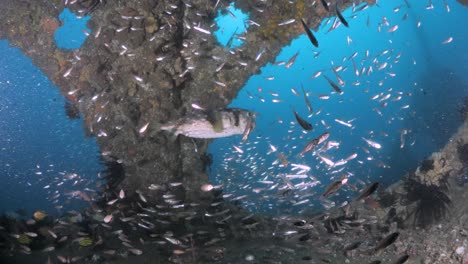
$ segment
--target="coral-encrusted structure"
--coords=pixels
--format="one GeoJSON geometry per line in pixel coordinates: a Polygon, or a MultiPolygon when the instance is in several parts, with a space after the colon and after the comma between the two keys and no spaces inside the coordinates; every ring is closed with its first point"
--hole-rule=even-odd
{"type": "MultiPolygon", "coordinates": [[[[93,0],[66,1],[58,0],[41,0],[36,1],[6,1],[0,5],[0,39],[8,39],[11,45],[19,47],[59,88],[68,101],[80,110],[88,135],[96,136],[101,149],[107,159],[120,162],[124,168],[126,177],[119,186],[125,189],[147,193],[148,199],[157,201],[161,195],[147,190],[150,184],[165,185],[172,182],[183,183],[178,195],[179,200],[198,200],[204,195],[200,191],[200,185],[209,181],[205,171],[204,155],[208,141],[183,138],[170,141],[166,134],[139,133],[139,128],[148,123],[163,123],[180,117],[192,110],[191,104],[195,103],[209,109],[224,107],[232,100],[248,78],[267,62],[273,60],[282,47],[303,32],[298,22],[278,28],[278,21],[290,20],[292,13],[302,15],[311,28],[316,28],[322,19],[333,14],[324,12],[323,7],[303,1],[275,1],[274,5],[263,1],[236,1],[236,6],[249,11],[251,20],[263,26],[252,25],[246,34],[246,44],[231,53],[219,45],[212,34],[208,34],[195,30],[193,26],[211,30],[218,9],[222,10],[230,4],[221,0],[215,8],[214,1],[200,0],[187,2],[169,0],[115,1],[93,0]],[[55,46],[53,34],[59,25],[58,15],[66,7],[64,3],[74,3],[67,7],[79,14],[91,14],[92,18],[88,23],[91,33],[82,48],[72,51],[60,50],[55,46]],[[266,52],[256,61],[256,56],[262,47],[266,52]],[[222,70],[215,70],[224,62],[222,70]],[[216,83],[225,83],[224,87],[216,83]]],[[[339,6],[346,9],[353,1],[339,1],[339,6]]],[[[72,107],[68,104],[67,111],[71,117],[76,117],[72,107]]]]}

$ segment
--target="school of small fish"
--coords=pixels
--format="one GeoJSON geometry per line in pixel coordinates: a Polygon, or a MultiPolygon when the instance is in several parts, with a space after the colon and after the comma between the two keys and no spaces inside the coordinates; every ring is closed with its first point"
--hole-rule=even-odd
{"type": "MultiPolygon", "coordinates": [[[[333,150],[338,149],[345,139],[332,132],[339,128],[328,121],[331,114],[325,107],[334,107],[333,104],[314,103],[316,99],[327,100],[345,96],[348,90],[352,90],[341,76],[347,71],[352,69],[356,79],[351,85],[356,87],[365,86],[362,92],[371,94],[368,98],[375,103],[375,107],[369,110],[375,113],[378,119],[386,118],[388,124],[402,120],[410,108],[409,102],[413,93],[392,87],[384,88],[387,81],[398,76],[396,70],[405,52],[389,48],[372,53],[368,48],[362,55],[357,51],[342,58],[341,62],[331,61],[331,67],[317,70],[311,74],[310,79],[313,83],[312,87],[303,83],[291,84],[290,93],[296,97],[303,97],[304,103],[298,106],[296,102],[280,98],[285,95],[280,91],[268,90],[261,86],[257,87],[256,91],[246,91],[252,104],[268,102],[267,97],[273,97],[272,101],[281,104],[293,104],[289,121],[279,115],[276,122],[280,127],[271,122],[270,126],[286,129],[288,133],[280,139],[263,131],[257,131],[252,138],[233,147],[221,149],[225,154],[219,167],[218,182],[223,182],[225,191],[230,189],[231,184],[235,184],[235,189],[242,190],[239,195],[226,194],[228,200],[242,201],[243,205],[254,210],[270,210],[279,205],[291,204],[301,210],[301,205],[312,203],[311,197],[321,193],[316,186],[327,189],[326,183],[335,184],[332,192],[321,197],[328,198],[359,176],[352,169],[348,169],[348,165],[355,166],[371,162],[382,168],[390,168],[385,162],[379,159],[379,150],[386,148],[380,141],[390,135],[384,131],[371,131],[356,138],[354,151],[347,153],[343,158],[335,155],[333,150]],[[314,92],[315,86],[327,86],[331,88],[329,94],[321,94],[314,92]],[[390,116],[386,108],[398,107],[400,111],[397,115],[390,116]],[[381,76],[381,80],[376,83],[369,83],[369,77],[381,76]],[[259,152],[265,144],[269,150],[266,154],[259,152]],[[252,204],[249,195],[261,198],[252,204]],[[307,166],[307,170],[301,169],[293,164],[307,166]],[[243,164],[244,170],[239,169],[235,164],[243,164]],[[298,110],[306,106],[308,113],[298,110]],[[288,175],[301,175],[301,177],[289,177],[288,175]],[[236,183],[242,179],[243,184],[236,183]],[[290,127],[284,128],[284,123],[290,127]]],[[[322,7],[336,17],[329,31],[333,31],[341,24],[347,27],[353,26],[350,18],[342,14],[338,5],[321,0],[322,7]]],[[[298,23],[312,45],[304,48],[314,49],[319,47],[319,40],[307,25],[307,21],[301,18],[282,22],[280,26],[291,25],[298,23]]],[[[347,118],[336,116],[331,119],[343,130],[347,128],[350,134],[358,130],[360,122],[366,122],[359,117],[347,118]]],[[[387,17],[383,17],[377,24],[377,32],[397,34],[400,26],[395,20],[392,25],[387,17]]],[[[402,129],[398,136],[400,140],[400,148],[412,146],[415,142],[410,129],[402,129]],[[404,143],[411,137],[411,144],[404,143]]],[[[292,70],[295,63],[300,56],[300,50],[284,61],[279,61],[274,64],[292,70]]],[[[368,5],[364,3],[359,5],[353,5],[351,19],[359,15],[359,11],[367,9],[368,5]]],[[[402,12],[409,9],[409,5],[395,7],[392,12],[402,12]]],[[[335,202],[322,201],[323,206],[330,208],[335,202]]],[[[351,36],[346,36],[348,45],[354,45],[351,36]]],[[[264,77],[268,81],[276,80],[274,75],[264,77]]],[[[325,21],[325,26],[333,21],[332,17],[325,21]]],[[[451,43],[453,38],[449,38],[443,44],[451,43]]],[[[362,189],[369,183],[360,182],[362,189]]],[[[405,12],[403,23],[408,19],[405,12]]],[[[348,111],[342,116],[350,116],[348,111]]],[[[342,98],[338,103],[344,103],[342,98]]],[[[371,27],[368,21],[367,27],[371,27]]]]}
{"type": "MultiPolygon", "coordinates": [[[[203,218],[222,226],[234,219],[241,224],[243,231],[249,232],[259,224],[251,214],[238,220],[232,210],[221,206],[222,200],[237,204],[256,212],[268,212],[280,207],[289,208],[290,212],[305,213],[319,205],[326,209],[346,206],[337,205],[333,199],[344,191],[356,202],[371,201],[379,186],[379,182],[363,179],[358,173],[348,169],[348,164],[361,165],[371,162],[382,168],[390,166],[379,160],[379,151],[385,147],[378,138],[389,136],[386,131],[372,131],[355,137],[355,149],[339,157],[334,151],[347,143],[332,131],[339,130],[351,134],[356,130],[362,120],[346,113],[341,116],[331,116],[328,109],[336,106],[322,103],[333,100],[342,103],[348,94],[354,93],[353,89],[366,86],[362,90],[376,106],[368,112],[375,112],[376,120],[390,123],[400,119],[411,107],[407,99],[413,95],[396,87],[384,88],[386,81],[397,76],[395,68],[403,57],[412,55],[390,48],[377,51],[366,50],[365,54],[353,53],[310,73],[310,80],[317,86],[325,86],[329,92],[316,94],[314,88],[302,83],[292,84],[284,89],[295,97],[301,98],[301,105],[292,105],[289,118],[277,117],[274,126],[287,131],[287,136],[278,140],[274,131],[256,131],[253,112],[238,108],[208,109],[195,103],[190,104],[195,113],[160,125],[148,120],[137,127],[136,131],[142,136],[161,131],[193,138],[207,139],[241,135],[242,139],[231,143],[222,149],[225,153],[214,172],[219,184],[207,183],[200,186],[183,186],[183,182],[171,182],[164,186],[152,184],[147,189],[162,194],[163,200],[161,204],[151,205],[143,192],[128,194],[123,190],[107,193],[102,198],[92,185],[102,187],[99,182],[94,184],[74,172],[55,172],[52,164],[45,168],[38,165],[34,174],[43,179],[39,181],[48,192],[50,200],[59,211],[63,209],[62,202],[76,200],[94,205],[84,212],[68,211],[65,217],[56,219],[39,230],[36,225],[53,218],[41,210],[36,211],[23,229],[8,235],[17,242],[11,250],[31,255],[30,241],[40,236],[47,237],[49,243],[40,250],[49,255],[47,262],[72,263],[80,261],[82,257],[70,251],[70,255],[52,254],[62,245],[69,242],[85,247],[89,245],[96,247],[105,244],[104,240],[111,237],[120,242],[114,247],[105,248],[104,254],[111,256],[143,255],[143,245],[152,243],[169,249],[172,260],[184,255],[195,255],[194,241],[203,241],[202,246],[211,246],[223,240],[223,235],[212,236],[204,229],[185,234],[168,230],[174,219],[188,222],[196,218],[199,204],[184,204],[177,195],[179,188],[194,188],[209,194],[223,191],[218,202],[214,202],[205,210],[203,218]],[[395,105],[402,112],[391,116],[386,110],[391,105],[395,105]],[[367,77],[381,74],[378,83],[368,84],[367,77]],[[342,78],[346,71],[352,71],[356,80],[346,80],[342,78]],[[84,230],[79,224],[89,222],[95,230],[84,230]],[[135,238],[132,230],[144,232],[147,236],[135,238]],[[67,191],[61,193],[61,186],[67,186],[67,191]]],[[[342,14],[339,4],[332,1],[321,0],[317,8],[324,8],[332,17],[324,22],[331,32],[341,25],[347,28],[353,26],[353,18],[369,7],[367,3],[353,4],[351,16],[342,14]]],[[[278,91],[269,91],[259,86],[256,92],[246,91],[253,104],[261,104],[268,101],[282,106],[291,103],[278,91]]],[[[276,26],[284,28],[294,26],[303,31],[312,45],[303,48],[319,49],[319,40],[309,27],[306,19],[298,17],[281,21],[276,26]]],[[[398,21],[390,21],[385,17],[381,17],[375,28],[383,34],[399,34],[402,28],[398,21]]],[[[365,252],[371,255],[383,250],[396,241],[401,233],[393,232],[379,240],[365,252]]],[[[345,232],[340,228],[341,223],[359,225],[362,220],[351,217],[344,219],[326,219],[326,227],[333,233],[345,232]]],[[[414,142],[407,142],[412,131],[405,128],[398,132],[399,148],[409,148],[414,142]]],[[[286,60],[275,64],[291,71],[302,54],[298,51],[286,60]]],[[[204,36],[213,34],[210,26],[196,24],[187,27],[204,36]]],[[[304,230],[315,228],[309,222],[302,220],[292,224],[304,230]]],[[[300,233],[296,229],[272,234],[292,238],[300,233]]],[[[69,67],[61,74],[66,79],[74,76],[73,67],[69,67]]],[[[352,36],[347,36],[345,45],[352,46],[358,41],[352,36]]],[[[444,40],[436,40],[445,46],[455,41],[450,35],[444,40]]],[[[351,251],[361,246],[360,242],[346,246],[344,251],[351,251]]],[[[396,7],[393,12],[402,12],[409,9],[409,5],[396,7]]],[[[210,254],[211,260],[224,253],[214,250],[210,254]]],[[[129,48],[121,45],[120,57],[128,53],[129,48]]],[[[144,78],[134,75],[132,81],[143,84],[144,78]]],[[[301,235],[298,241],[308,241],[311,235],[301,235]]],[[[257,62],[266,51],[262,48],[255,58],[257,62]]],[[[227,87],[221,80],[213,80],[214,85],[227,87]]],[[[410,256],[404,254],[397,263],[404,263],[410,256]]],[[[274,81],[276,76],[264,76],[265,81],[274,81]]],[[[247,255],[244,260],[252,261],[256,258],[252,255],[247,255]]],[[[222,71],[225,63],[221,63],[215,72],[222,71]]],[[[430,0],[427,10],[435,8],[430,0]]],[[[451,11],[444,0],[446,11],[451,11]]],[[[103,130],[98,136],[107,136],[103,130]]],[[[314,59],[322,52],[317,50],[314,59]]],[[[100,32],[95,32],[94,37],[99,37],[100,32]]],[[[404,13],[403,24],[408,15],[404,13]]],[[[422,24],[418,18],[417,28],[422,24]]],[[[253,20],[250,24],[260,26],[253,20]]],[[[372,25],[368,18],[367,27],[372,25]]]]}

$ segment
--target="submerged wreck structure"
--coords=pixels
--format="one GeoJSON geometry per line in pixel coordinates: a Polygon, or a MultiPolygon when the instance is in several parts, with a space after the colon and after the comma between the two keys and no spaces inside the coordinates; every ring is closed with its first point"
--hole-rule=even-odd
{"type": "MultiPolygon", "coordinates": [[[[251,26],[244,37],[246,43],[230,52],[218,44],[212,32],[217,12],[229,6],[228,1],[116,1],[94,0],[58,1],[11,1],[0,6],[2,26],[0,39],[7,39],[11,45],[20,48],[49,78],[58,87],[69,102],[66,108],[70,116],[76,116],[77,109],[84,119],[84,126],[88,134],[96,137],[105,160],[121,162],[126,175],[118,185],[127,190],[144,192],[149,200],[157,201],[162,198],[147,188],[152,184],[161,186],[171,182],[181,182],[184,190],[178,193],[178,200],[199,200],[202,195],[199,186],[209,181],[204,170],[207,160],[205,151],[209,141],[181,138],[176,141],[168,139],[167,135],[154,133],[151,129],[153,124],[162,123],[182,117],[193,110],[191,104],[197,104],[206,109],[214,109],[226,107],[252,74],[256,73],[266,62],[272,62],[282,47],[304,31],[299,23],[292,23],[278,29],[277,24],[300,14],[311,28],[316,28],[324,18],[332,15],[319,5],[300,0],[293,3],[286,0],[273,3],[262,1],[236,1],[236,6],[250,13],[251,26]],[[88,38],[81,48],[71,51],[57,48],[54,39],[54,33],[61,24],[57,17],[66,6],[80,16],[90,15],[88,38]],[[148,131],[141,130],[149,124],[148,131]]],[[[345,8],[351,5],[353,1],[340,1],[340,7],[345,8]]]]}
{"type": "MultiPolygon", "coordinates": [[[[81,115],[88,135],[96,137],[107,169],[105,187],[87,210],[63,217],[68,221],[36,216],[29,224],[0,219],[8,234],[0,237],[7,262],[39,260],[44,264],[51,256],[56,263],[127,263],[131,261],[143,262],[149,259],[163,263],[307,263],[316,258],[323,263],[382,263],[377,261],[402,263],[409,257],[423,261],[413,263],[468,263],[466,232],[467,209],[462,199],[455,199],[455,195],[466,196],[462,185],[467,181],[467,120],[447,146],[428,160],[403,183],[398,184],[379,194],[372,207],[357,200],[347,207],[299,219],[292,216],[276,218],[249,214],[233,204],[224,203],[220,191],[204,192],[202,186],[210,182],[204,168],[211,160],[205,153],[209,140],[180,137],[173,141],[167,133],[154,133],[154,125],[177,119],[193,111],[192,103],[210,109],[225,108],[249,78],[268,62],[272,62],[282,47],[304,32],[299,20],[278,28],[279,23],[298,16],[315,29],[324,18],[331,15],[319,3],[307,1],[236,1],[236,6],[250,13],[251,26],[245,36],[245,44],[229,52],[217,43],[212,33],[215,15],[230,4],[226,1],[171,1],[40,0],[36,1],[8,1],[0,6],[0,39],[7,39],[11,45],[20,48],[53,82],[68,101],[66,111],[72,118],[81,115]],[[80,49],[69,51],[56,48],[53,32],[61,25],[57,15],[66,7],[81,15],[90,15],[88,38],[80,49]],[[27,235],[10,236],[19,233],[39,234],[41,242],[32,243],[27,235]],[[444,219],[455,211],[458,215],[449,221],[444,219]],[[436,240],[428,234],[441,236],[446,240],[436,240]],[[427,228],[432,232],[420,232],[417,228],[427,228]],[[456,191],[448,195],[454,184],[456,191]],[[442,248],[448,254],[440,254],[442,248]]],[[[349,7],[353,1],[338,1],[341,8],[349,7]]]]}

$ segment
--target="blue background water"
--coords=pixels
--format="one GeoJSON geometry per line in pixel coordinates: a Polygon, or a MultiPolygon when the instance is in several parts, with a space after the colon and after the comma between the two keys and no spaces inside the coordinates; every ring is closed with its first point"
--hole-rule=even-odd
{"type": "MultiPolygon", "coordinates": [[[[380,1],[379,5],[353,15],[350,9],[342,13],[348,20],[350,28],[341,27],[328,33],[331,24],[326,19],[316,34],[321,48],[314,48],[305,35],[301,35],[280,53],[276,61],[287,61],[298,51],[296,62],[287,70],[284,65],[265,65],[260,75],[252,76],[231,106],[245,108],[258,113],[257,128],[246,143],[241,143],[240,137],[217,140],[209,147],[214,159],[210,175],[214,182],[224,184],[224,192],[233,198],[248,195],[239,201],[253,210],[284,213],[293,207],[295,211],[321,207],[316,198],[330,181],[338,179],[345,173],[351,173],[350,182],[378,180],[387,184],[396,181],[407,171],[414,168],[421,159],[441,147],[460,123],[456,109],[461,97],[467,95],[468,37],[464,28],[464,8],[454,1],[447,1],[452,11],[447,13],[441,1],[436,1],[433,10],[425,10],[426,1],[410,1],[412,7],[408,9],[403,1],[380,1]],[[257,188],[267,188],[258,180],[270,180],[284,187],[284,180],[277,175],[291,172],[291,167],[285,168],[279,166],[275,153],[270,152],[270,143],[287,157],[290,163],[306,164],[313,168],[308,174],[321,182],[317,186],[283,195],[278,189],[255,192],[257,188]],[[348,163],[342,172],[332,173],[336,168],[330,169],[314,156],[309,154],[302,158],[297,155],[306,143],[327,130],[331,133],[330,139],[341,143],[340,148],[327,152],[326,156],[336,161],[356,152],[359,157],[348,163]],[[346,83],[342,95],[335,94],[323,77],[311,80],[310,76],[320,69],[331,79],[336,80],[331,68],[332,60],[335,66],[347,66],[348,70],[338,73],[346,83]],[[312,132],[304,133],[296,123],[291,110],[295,110],[305,118],[308,114],[301,91],[301,83],[308,93],[314,109],[314,115],[306,119],[315,126],[312,132]],[[354,52],[358,52],[355,61],[360,67],[374,65],[374,74],[356,77],[350,60],[342,61],[343,57],[349,58],[354,52]],[[368,98],[382,92],[396,98],[398,92],[403,92],[401,101],[388,100],[388,106],[382,108],[379,102],[368,98]],[[387,48],[389,53],[377,57],[379,66],[386,60],[389,64],[386,69],[379,72],[370,59],[364,60],[367,49],[372,59],[387,48]],[[395,33],[387,33],[389,26],[382,26],[380,34],[376,28],[385,16],[391,25],[400,25],[395,33]],[[382,144],[383,148],[379,150],[368,147],[361,137],[370,138],[382,144]],[[412,130],[407,136],[405,148],[400,149],[400,133],[402,129],[412,130]],[[352,120],[353,129],[335,123],[335,119],[352,120]],[[455,40],[446,46],[440,43],[451,35],[455,40]],[[234,151],[233,145],[243,148],[243,155],[234,151]],[[307,203],[291,207],[294,203],[309,198],[307,203]],[[322,94],[330,95],[330,99],[322,100],[317,97],[322,94]],[[289,89],[293,87],[301,94],[296,97],[289,89]],[[282,103],[272,103],[271,99],[281,99],[282,103]],[[396,55],[401,52],[399,63],[395,62],[396,55]],[[382,117],[377,114],[374,107],[382,111],[382,117]],[[353,40],[348,47],[347,35],[353,40]],[[419,18],[422,24],[419,29],[416,25],[419,18]],[[386,72],[396,73],[395,77],[390,77],[386,72]],[[321,120],[331,127],[325,129],[321,120]],[[266,76],[274,76],[274,80],[267,80],[266,76]],[[408,103],[409,109],[399,109],[408,103]],[[394,12],[394,8],[399,6],[402,10],[394,12]],[[358,80],[361,85],[353,85],[358,80]]],[[[1,135],[0,156],[0,213],[22,208],[32,211],[39,209],[54,211],[54,206],[62,203],[68,191],[86,188],[92,184],[98,171],[102,169],[97,160],[98,149],[94,139],[84,137],[81,120],[70,121],[63,112],[64,101],[57,88],[16,49],[9,47],[7,41],[0,41],[0,131],[1,135]],[[63,185],[64,175],[75,172],[84,180],[73,187],[74,180],[67,180],[63,185]],[[53,203],[51,197],[59,194],[59,202],[53,203]]],[[[57,45],[65,49],[78,48],[86,38],[83,32],[87,18],[79,20],[73,19],[71,13],[64,11],[61,16],[65,24],[55,34],[57,45]],[[72,25],[73,31],[64,29],[72,25]]],[[[243,16],[230,8],[234,16],[219,17],[220,31],[215,33],[222,45],[226,44],[234,31],[240,35],[244,29],[243,16]]],[[[354,195],[345,187],[335,201],[342,201],[344,197],[354,195]]],[[[242,44],[235,37],[230,48],[242,44]]]]}
{"type": "MultiPolygon", "coordinates": [[[[85,138],[82,119],[71,120],[66,116],[64,108],[65,100],[59,91],[37,67],[33,65],[30,59],[21,54],[19,49],[10,47],[6,40],[0,40],[0,188],[0,213],[11,213],[19,209],[25,209],[29,214],[37,210],[44,210],[50,214],[73,208],[77,208],[86,204],[77,199],[68,199],[71,191],[82,190],[87,187],[94,189],[93,185],[96,180],[98,172],[103,169],[99,162],[99,150],[94,138],[85,138]],[[75,173],[79,176],[71,180],[65,176],[75,173]],[[55,206],[64,206],[59,211],[55,206]]],[[[83,32],[85,19],[78,19],[67,9],[61,14],[60,19],[65,20],[63,27],[58,29],[55,34],[57,45],[61,48],[72,49],[80,47],[85,40],[83,32]]]]}
{"type": "Polygon", "coordinates": [[[83,44],[87,37],[85,32],[89,33],[92,31],[86,26],[87,21],[91,18],[90,16],[78,17],[73,14],[68,8],[65,8],[59,16],[59,20],[64,24],[56,30],[54,34],[55,44],[56,42],[57,47],[64,49],[75,49],[79,48],[83,44]]]}
{"type": "Polygon", "coordinates": [[[248,28],[248,24],[244,23],[248,18],[248,14],[244,13],[238,9],[236,9],[234,3],[227,8],[225,14],[219,10],[215,21],[218,26],[218,30],[215,31],[214,34],[222,46],[226,46],[229,44],[231,45],[227,48],[234,48],[239,46],[243,44],[243,41],[239,40],[237,36],[243,34],[248,28]]]}
{"type": "MultiPolygon", "coordinates": [[[[253,210],[272,212],[287,212],[293,207],[295,211],[319,208],[317,198],[331,181],[338,180],[345,174],[352,175],[349,182],[361,186],[356,178],[367,182],[380,181],[387,185],[396,181],[408,171],[415,168],[422,159],[440,148],[457,128],[461,120],[457,112],[462,96],[468,95],[468,79],[466,75],[468,68],[468,35],[462,26],[466,9],[454,1],[447,1],[451,9],[449,14],[441,1],[436,1],[432,10],[426,10],[427,1],[410,1],[411,9],[402,1],[379,1],[379,5],[355,14],[354,19],[350,8],[342,13],[349,23],[349,29],[342,25],[335,30],[327,33],[332,23],[326,20],[315,34],[320,44],[319,48],[313,47],[306,35],[302,35],[282,50],[276,60],[287,62],[295,53],[299,54],[294,64],[288,69],[283,65],[269,64],[262,68],[261,74],[252,76],[231,106],[248,109],[258,113],[257,127],[247,143],[240,143],[240,137],[215,140],[208,150],[215,156],[210,176],[218,184],[224,184],[224,191],[234,194],[229,199],[235,199],[243,195],[249,195],[240,202],[253,210]],[[286,185],[280,173],[292,173],[291,167],[285,168],[278,163],[276,153],[271,153],[269,144],[274,146],[287,157],[290,163],[305,164],[313,168],[308,174],[319,180],[320,184],[306,190],[296,190],[285,196],[277,189],[267,190],[272,184],[259,183],[260,180],[272,181],[281,187],[286,185]],[[336,161],[357,152],[358,157],[347,164],[344,170],[338,173],[332,172],[342,167],[330,168],[316,157],[309,154],[302,158],[297,155],[307,143],[325,131],[331,132],[330,140],[341,142],[340,149],[327,152],[326,156],[336,161]],[[346,84],[342,89],[345,94],[332,93],[332,89],[322,76],[311,80],[311,75],[320,70],[337,83],[334,73],[330,70],[333,64],[349,68],[339,74],[346,84]],[[308,113],[301,90],[301,84],[308,93],[314,109],[314,115],[307,119],[315,127],[312,132],[305,133],[297,123],[292,111],[297,110],[301,116],[306,117],[308,113]],[[354,60],[359,67],[373,65],[374,72],[369,76],[356,77],[349,57],[355,52],[359,53],[354,60]],[[381,102],[369,98],[382,92],[391,96],[386,107],[380,107],[381,102]],[[363,141],[362,136],[377,141],[382,145],[382,149],[373,149],[363,141]],[[406,146],[400,150],[400,136],[403,129],[411,131],[406,137],[406,146]],[[352,120],[353,129],[336,123],[335,119],[352,120]],[[389,66],[379,72],[376,67],[387,61],[389,66]],[[381,25],[381,33],[377,30],[385,16],[390,26],[381,25]],[[455,40],[447,45],[440,44],[450,36],[455,40]],[[400,26],[394,33],[387,32],[392,25],[400,26]],[[317,95],[330,95],[330,100],[320,100],[317,95]],[[243,148],[244,154],[236,152],[233,145],[243,148]],[[309,198],[306,203],[299,206],[290,206],[309,198]],[[301,95],[297,96],[290,91],[293,86],[301,95]],[[401,92],[402,100],[392,101],[397,95],[401,92]],[[272,99],[282,99],[282,103],[272,103],[272,99]],[[386,55],[377,56],[386,49],[390,51],[386,55]],[[370,54],[371,59],[365,59],[366,49],[370,54]],[[377,115],[375,108],[382,112],[382,116],[377,115]],[[409,109],[400,109],[405,105],[410,105],[409,109]],[[322,126],[321,119],[330,127],[322,126]],[[348,46],[348,36],[353,40],[348,46]],[[416,26],[420,18],[421,28],[416,26]],[[376,56],[378,63],[371,62],[376,56]],[[395,59],[400,52],[401,58],[395,59]],[[389,72],[397,75],[390,77],[389,72]],[[358,81],[359,85],[351,84],[358,81]]],[[[344,188],[340,195],[332,199],[339,202],[356,194],[344,188]]]]}

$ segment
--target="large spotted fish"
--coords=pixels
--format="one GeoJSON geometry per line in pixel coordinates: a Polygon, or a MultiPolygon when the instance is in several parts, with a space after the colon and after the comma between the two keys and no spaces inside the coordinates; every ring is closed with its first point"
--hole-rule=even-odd
{"type": "Polygon", "coordinates": [[[220,138],[243,134],[243,140],[246,140],[248,134],[255,128],[254,114],[246,110],[238,108],[228,108],[210,111],[203,111],[186,116],[178,120],[172,121],[162,125],[160,125],[159,130],[169,131],[177,135],[181,134],[188,137],[195,138],[220,138]]]}

